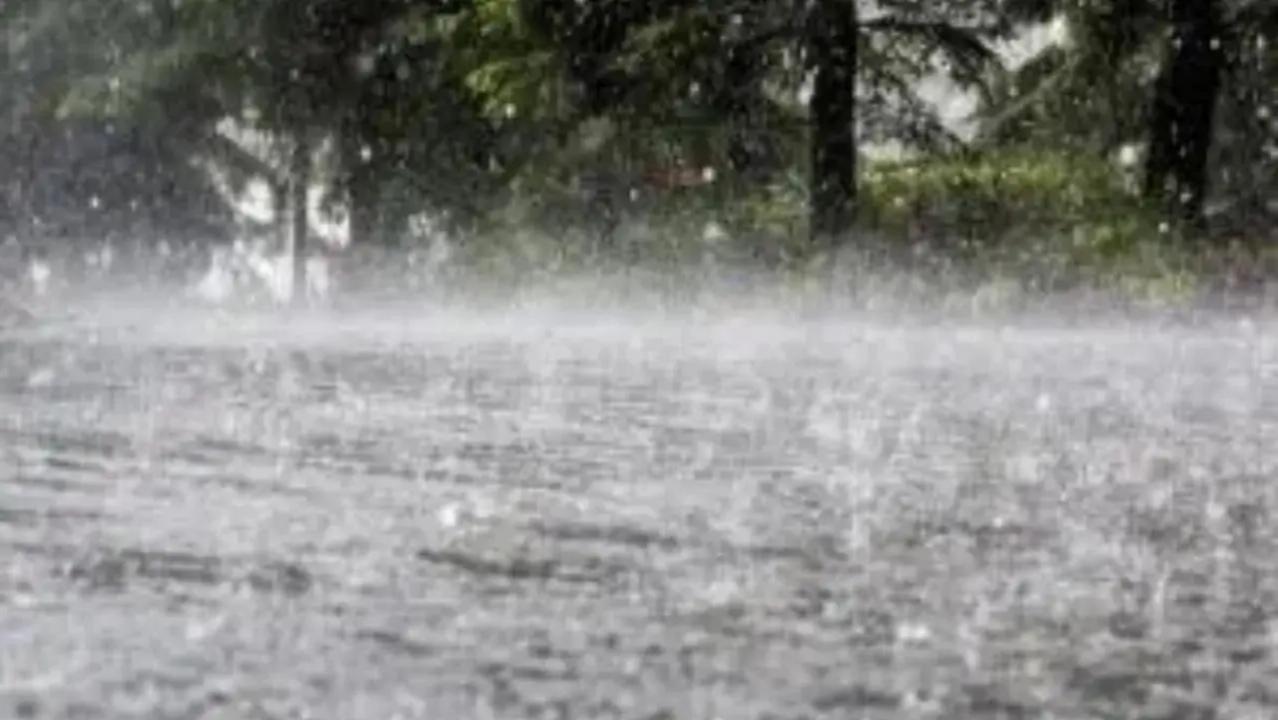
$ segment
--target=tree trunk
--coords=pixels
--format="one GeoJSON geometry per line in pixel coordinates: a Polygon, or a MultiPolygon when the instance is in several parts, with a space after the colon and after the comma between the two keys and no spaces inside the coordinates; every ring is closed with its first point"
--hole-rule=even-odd
{"type": "Polygon", "coordinates": [[[379,238],[378,205],[379,190],[374,175],[367,166],[361,164],[349,173],[347,193],[349,206],[349,237],[351,245],[362,244],[372,244],[379,238]]]}
{"type": "Polygon", "coordinates": [[[292,302],[297,305],[305,300],[307,288],[306,281],[306,262],[308,235],[308,192],[311,166],[309,141],[300,133],[293,148],[289,170],[291,217],[292,302]]]}
{"type": "Polygon", "coordinates": [[[855,220],[857,163],[855,78],[858,61],[858,24],[855,2],[851,0],[813,0],[809,34],[809,53],[815,72],[815,81],[810,103],[812,128],[811,149],[811,170],[810,229],[812,242],[818,247],[835,244],[847,237],[855,220]]]}
{"type": "Polygon", "coordinates": [[[751,44],[738,41],[735,45],[729,46],[724,71],[724,83],[716,107],[728,121],[728,134],[727,161],[733,177],[748,181],[761,179],[766,171],[767,154],[760,140],[763,135],[755,122],[754,113],[759,106],[759,79],[764,69],[764,64],[761,49],[751,44]]]}
{"type": "Polygon", "coordinates": [[[1213,135],[1215,110],[1221,85],[1223,59],[1219,0],[1170,0],[1172,30],[1167,53],[1156,87],[1150,115],[1149,144],[1145,172],[1145,196],[1165,205],[1170,217],[1177,222],[1201,227],[1207,187],[1207,163],[1213,135]]]}
{"type": "MultiPolygon", "coordinates": [[[[362,123],[362,113],[358,111],[349,114],[342,123],[341,144],[342,183],[347,201],[350,245],[372,244],[378,233],[378,209],[380,194],[369,137],[372,133],[362,123]]],[[[362,102],[358,107],[363,110],[362,102]]]]}
{"type": "Polygon", "coordinates": [[[271,182],[272,192],[272,204],[275,233],[273,251],[281,253],[286,252],[290,247],[291,221],[288,214],[290,185],[287,177],[277,177],[271,182]]]}

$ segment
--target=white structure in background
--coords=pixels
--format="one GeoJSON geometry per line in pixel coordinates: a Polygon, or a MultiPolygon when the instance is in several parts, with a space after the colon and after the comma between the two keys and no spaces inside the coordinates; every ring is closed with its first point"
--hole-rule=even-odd
{"type": "MultiPolygon", "coordinates": [[[[282,305],[291,302],[294,296],[292,258],[289,253],[272,253],[262,247],[239,240],[230,246],[217,247],[212,250],[208,269],[189,290],[190,296],[216,304],[227,303],[237,299],[251,299],[263,298],[282,305]]],[[[307,257],[305,298],[310,301],[322,301],[330,297],[332,287],[328,259],[320,254],[307,257]]]]}
{"type": "MultiPolygon", "coordinates": [[[[210,159],[203,165],[219,192],[241,219],[240,237],[231,245],[212,249],[206,273],[188,290],[190,295],[214,303],[224,303],[239,298],[264,298],[282,305],[294,299],[292,251],[281,240],[283,233],[279,230],[288,219],[278,217],[271,177],[253,177],[238,193],[225,168],[210,159]]],[[[321,302],[329,297],[333,289],[330,254],[349,245],[349,220],[343,216],[334,217],[322,208],[322,188],[312,186],[307,192],[308,250],[305,266],[305,299],[321,302]]],[[[244,127],[233,121],[223,121],[217,128],[222,137],[257,165],[273,175],[278,187],[286,172],[276,160],[276,140],[268,135],[244,127]]],[[[319,153],[332,152],[331,143],[322,143],[319,153]]]]}
{"type": "MultiPolygon", "coordinates": [[[[294,297],[294,280],[292,254],[266,254],[240,250],[243,246],[237,243],[236,250],[240,251],[238,256],[250,272],[250,276],[260,283],[267,291],[271,299],[278,303],[289,303],[294,297]]],[[[306,260],[304,298],[310,301],[321,301],[328,298],[331,286],[327,257],[312,254],[306,260]]]]}

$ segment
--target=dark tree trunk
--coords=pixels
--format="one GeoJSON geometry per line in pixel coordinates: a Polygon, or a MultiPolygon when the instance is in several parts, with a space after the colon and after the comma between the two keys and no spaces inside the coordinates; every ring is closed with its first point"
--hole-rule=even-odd
{"type": "Polygon", "coordinates": [[[1197,226],[1203,223],[1203,207],[1207,189],[1207,163],[1213,135],[1215,110],[1221,86],[1223,59],[1219,0],[1169,0],[1172,29],[1167,55],[1157,83],[1150,115],[1149,144],[1145,172],[1145,195],[1165,205],[1173,220],[1197,226]]]}
{"type": "Polygon", "coordinates": [[[734,176],[747,179],[758,179],[763,175],[768,158],[761,139],[764,134],[756,125],[753,114],[760,101],[758,89],[764,65],[761,49],[749,43],[738,43],[727,47],[728,57],[724,66],[723,83],[717,104],[719,110],[729,123],[729,133],[727,153],[728,164],[734,176]]]}
{"type": "Polygon", "coordinates": [[[303,302],[306,296],[306,261],[308,238],[308,193],[311,165],[309,141],[300,133],[292,152],[289,171],[291,218],[291,248],[293,283],[292,301],[296,304],[303,302]]]}
{"type": "Polygon", "coordinates": [[[372,244],[378,233],[377,211],[379,202],[380,190],[373,167],[373,157],[365,152],[367,134],[356,114],[343,123],[342,136],[342,147],[343,185],[346,196],[349,218],[349,239],[352,246],[358,244],[372,244]]]}
{"type": "Polygon", "coordinates": [[[356,244],[373,244],[379,235],[377,210],[378,200],[378,189],[374,179],[365,167],[361,166],[351,173],[349,180],[350,184],[348,188],[349,214],[350,242],[352,246],[356,244]]]}
{"type": "Polygon", "coordinates": [[[274,249],[278,252],[285,252],[290,248],[291,221],[288,214],[290,184],[287,177],[277,177],[271,182],[273,215],[275,227],[275,242],[274,249]]]}
{"type": "Polygon", "coordinates": [[[812,128],[811,149],[812,174],[810,207],[811,239],[818,246],[835,243],[845,238],[852,229],[856,206],[856,113],[855,78],[858,61],[858,22],[854,0],[813,0],[809,31],[809,53],[815,72],[814,90],[810,102],[812,128]]]}

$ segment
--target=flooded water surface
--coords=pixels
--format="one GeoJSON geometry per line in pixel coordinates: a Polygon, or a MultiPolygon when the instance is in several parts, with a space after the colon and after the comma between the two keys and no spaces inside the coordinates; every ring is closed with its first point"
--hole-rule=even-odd
{"type": "Polygon", "coordinates": [[[1278,345],[1265,322],[1194,329],[1155,327],[1040,329],[736,318],[684,320],[400,310],[296,316],[134,311],[0,333],[0,718],[600,718],[690,720],[717,718],[1266,718],[1278,713],[1278,533],[1278,345]]]}

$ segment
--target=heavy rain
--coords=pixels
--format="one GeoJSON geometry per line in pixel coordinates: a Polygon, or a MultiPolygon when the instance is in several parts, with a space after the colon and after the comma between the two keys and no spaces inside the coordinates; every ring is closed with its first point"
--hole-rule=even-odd
{"type": "Polygon", "coordinates": [[[0,718],[777,720],[950,718],[1260,720],[1278,710],[1278,151],[1278,5],[1250,0],[850,0],[594,3],[577,0],[0,0],[0,118],[0,718]]]}

